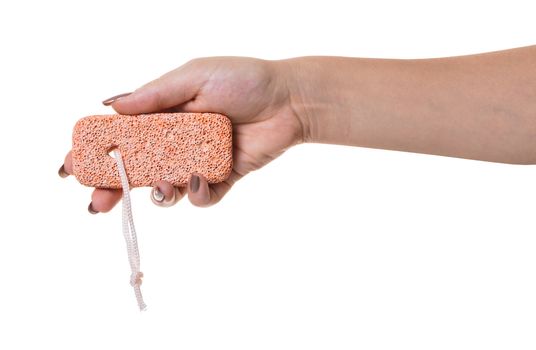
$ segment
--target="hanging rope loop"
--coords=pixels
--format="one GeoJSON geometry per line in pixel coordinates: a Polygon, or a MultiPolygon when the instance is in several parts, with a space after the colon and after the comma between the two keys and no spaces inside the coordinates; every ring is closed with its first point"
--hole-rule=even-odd
{"type": "Polygon", "coordinates": [[[119,173],[121,179],[121,183],[123,191],[122,204],[122,221],[123,233],[126,243],[129,262],[131,269],[130,283],[134,289],[135,294],[138,305],[141,311],[146,310],[146,305],[144,302],[140,287],[142,283],[143,274],[140,270],[140,259],[136,233],[133,219],[130,196],[130,189],[128,179],[123,161],[120,153],[118,149],[114,149],[114,156],[116,160],[119,173]]]}

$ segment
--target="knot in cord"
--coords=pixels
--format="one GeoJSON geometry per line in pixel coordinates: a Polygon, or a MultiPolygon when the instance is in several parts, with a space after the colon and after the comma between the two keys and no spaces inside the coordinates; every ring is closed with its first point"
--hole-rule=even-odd
{"type": "Polygon", "coordinates": [[[131,286],[135,287],[136,286],[140,286],[142,283],[143,274],[141,271],[137,271],[139,272],[132,273],[130,278],[130,282],[131,286]]]}

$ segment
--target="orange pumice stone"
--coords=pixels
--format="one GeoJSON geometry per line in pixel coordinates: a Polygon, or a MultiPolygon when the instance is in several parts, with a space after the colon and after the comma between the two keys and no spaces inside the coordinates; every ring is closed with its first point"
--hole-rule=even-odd
{"type": "Polygon", "coordinates": [[[157,180],[165,180],[176,186],[184,186],[189,180],[192,173],[202,174],[210,183],[223,182],[229,175],[232,168],[232,126],[230,120],[221,114],[209,113],[163,113],[159,114],[127,115],[98,115],[82,118],[76,124],[73,131],[72,159],[74,175],[80,183],[87,186],[105,188],[122,188],[116,162],[109,152],[114,149],[118,149],[122,157],[131,187],[152,186],[157,180]]]}

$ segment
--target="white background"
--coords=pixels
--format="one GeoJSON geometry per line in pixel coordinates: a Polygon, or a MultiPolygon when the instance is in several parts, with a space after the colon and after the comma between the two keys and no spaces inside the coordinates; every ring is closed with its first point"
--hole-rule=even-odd
{"type": "Polygon", "coordinates": [[[517,166],[388,151],[321,145],[301,145],[241,181],[218,206],[207,209],[194,208],[187,200],[170,209],[160,209],[149,203],[149,189],[136,189],[132,197],[139,236],[147,311],[139,314],[129,282],[129,271],[118,209],[91,217],[86,210],[91,192],[71,178],[62,181],[56,173],[70,147],[71,131],[76,120],[86,115],[113,112],[99,103],[107,97],[130,90],[197,56],[242,55],[273,59],[314,54],[374,57],[434,57],[475,53],[536,44],[536,24],[530,1],[477,2],[461,1],[392,1],[267,2],[227,1],[122,2],[104,1],[5,1],[0,6],[0,95],[1,100],[0,141],[2,194],[0,204],[0,349],[501,349],[534,349],[536,345],[536,166],[517,166]]]}

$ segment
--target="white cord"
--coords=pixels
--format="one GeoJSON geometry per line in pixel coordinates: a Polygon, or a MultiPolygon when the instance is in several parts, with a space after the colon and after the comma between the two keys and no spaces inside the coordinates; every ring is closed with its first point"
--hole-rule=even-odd
{"type": "Polygon", "coordinates": [[[140,286],[142,282],[143,273],[140,270],[140,260],[136,233],[133,219],[129,189],[129,182],[121,155],[118,149],[113,150],[119,172],[123,191],[122,204],[122,220],[123,234],[126,242],[129,262],[131,269],[131,273],[130,284],[133,286],[135,294],[140,311],[144,311],[146,308],[141,291],[140,286]]]}

